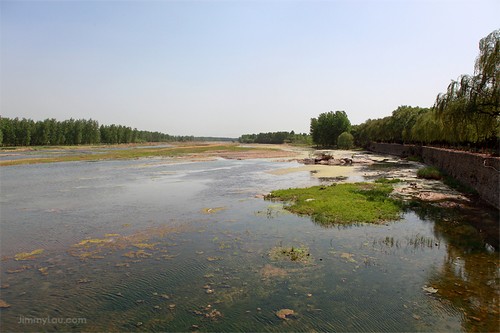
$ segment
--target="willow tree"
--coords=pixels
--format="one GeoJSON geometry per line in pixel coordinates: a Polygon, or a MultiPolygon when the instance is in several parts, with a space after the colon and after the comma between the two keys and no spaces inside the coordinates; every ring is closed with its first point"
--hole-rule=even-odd
{"type": "Polygon", "coordinates": [[[476,60],[473,75],[461,75],[458,80],[451,82],[446,92],[437,96],[434,106],[436,114],[443,124],[447,140],[454,142],[484,142],[496,138],[498,134],[500,118],[500,30],[495,30],[479,42],[480,53],[476,60]]]}

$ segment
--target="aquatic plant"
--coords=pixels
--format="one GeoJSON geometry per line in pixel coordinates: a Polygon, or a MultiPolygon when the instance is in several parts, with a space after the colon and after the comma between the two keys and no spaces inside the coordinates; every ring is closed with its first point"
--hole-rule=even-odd
{"type": "Polygon", "coordinates": [[[380,183],[342,183],[329,186],[315,186],[308,188],[299,188],[273,191],[265,199],[275,199],[290,202],[284,207],[294,213],[312,216],[314,221],[323,225],[331,225],[361,223],[379,223],[383,221],[399,219],[402,206],[399,202],[389,196],[393,189],[390,184],[380,183]]]}
{"type": "Polygon", "coordinates": [[[35,259],[36,256],[39,255],[45,251],[42,249],[37,249],[31,252],[24,252],[16,254],[14,257],[15,260],[18,261],[32,260],[35,259]]]}
{"type": "Polygon", "coordinates": [[[298,262],[308,262],[310,259],[310,255],[308,247],[295,247],[293,246],[289,247],[277,246],[272,248],[269,255],[272,260],[288,260],[298,262]]]}

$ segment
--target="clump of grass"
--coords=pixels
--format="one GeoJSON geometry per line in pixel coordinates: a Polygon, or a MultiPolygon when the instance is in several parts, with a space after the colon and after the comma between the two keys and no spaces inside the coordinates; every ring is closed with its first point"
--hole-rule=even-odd
{"type": "Polygon", "coordinates": [[[389,197],[393,189],[390,184],[374,183],[344,183],[327,186],[315,186],[308,188],[299,188],[284,190],[277,190],[268,195],[267,199],[275,199],[291,202],[285,208],[294,213],[312,216],[314,221],[324,225],[333,225],[359,223],[378,223],[389,220],[399,220],[402,207],[399,202],[389,197]]]}
{"type": "Polygon", "coordinates": [[[402,182],[402,180],[397,178],[391,178],[393,179],[385,178],[379,178],[375,180],[375,183],[387,184],[391,184],[398,183],[402,182]]]}
{"type": "Polygon", "coordinates": [[[430,166],[426,167],[423,167],[417,171],[417,176],[418,178],[431,179],[439,180],[443,178],[443,174],[441,172],[438,168],[430,166]]]}

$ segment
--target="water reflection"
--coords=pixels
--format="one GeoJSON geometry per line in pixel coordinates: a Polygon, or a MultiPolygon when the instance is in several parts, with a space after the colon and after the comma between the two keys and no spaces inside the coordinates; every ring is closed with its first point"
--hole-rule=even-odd
{"type": "Polygon", "coordinates": [[[497,331],[500,326],[499,308],[500,300],[500,260],[494,248],[498,249],[498,224],[493,222],[498,220],[498,212],[484,207],[480,214],[481,220],[480,226],[489,226],[488,230],[482,230],[469,224],[471,220],[477,222],[478,212],[476,207],[465,208],[460,210],[438,209],[424,205],[415,209],[421,218],[433,219],[434,225],[434,233],[438,237],[446,240],[446,255],[443,259],[442,266],[430,276],[429,280],[432,285],[439,290],[439,295],[443,300],[452,304],[463,313],[462,330],[469,332],[490,332],[497,331]],[[496,225],[496,240],[491,233],[494,225],[496,225]]]}

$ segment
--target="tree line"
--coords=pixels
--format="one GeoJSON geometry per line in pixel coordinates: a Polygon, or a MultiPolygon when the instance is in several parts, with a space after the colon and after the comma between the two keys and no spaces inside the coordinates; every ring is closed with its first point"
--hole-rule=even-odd
{"type": "Polygon", "coordinates": [[[144,131],[121,125],[100,125],[96,120],[88,119],[72,119],[61,121],[54,119],[46,119],[42,121],[36,121],[24,118],[14,118],[0,117],[0,145],[4,146],[69,145],[92,144],[110,144],[129,143],[152,142],[191,141],[197,140],[194,136],[173,136],[159,132],[144,131]]]}
{"type": "Polygon", "coordinates": [[[429,108],[402,106],[393,111],[391,116],[379,119],[370,119],[363,123],[352,128],[352,132],[358,145],[363,146],[371,141],[386,142],[458,146],[494,149],[498,152],[500,137],[500,30],[495,30],[479,42],[479,54],[476,59],[473,75],[461,75],[457,80],[453,80],[449,85],[446,92],[438,94],[433,107],[429,108]]]}
{"type": "Polygon", "coordinates": [[[304,133],[296,134],[293,130],[290,132],[282,131],[276,132],[272,132],[253,134],[242,134],[238,140],[241,143],[250,143],[273,144],[281,144],[285,143],[298,144],[310,145],[312,142],[310,135],[304,133]]]}

